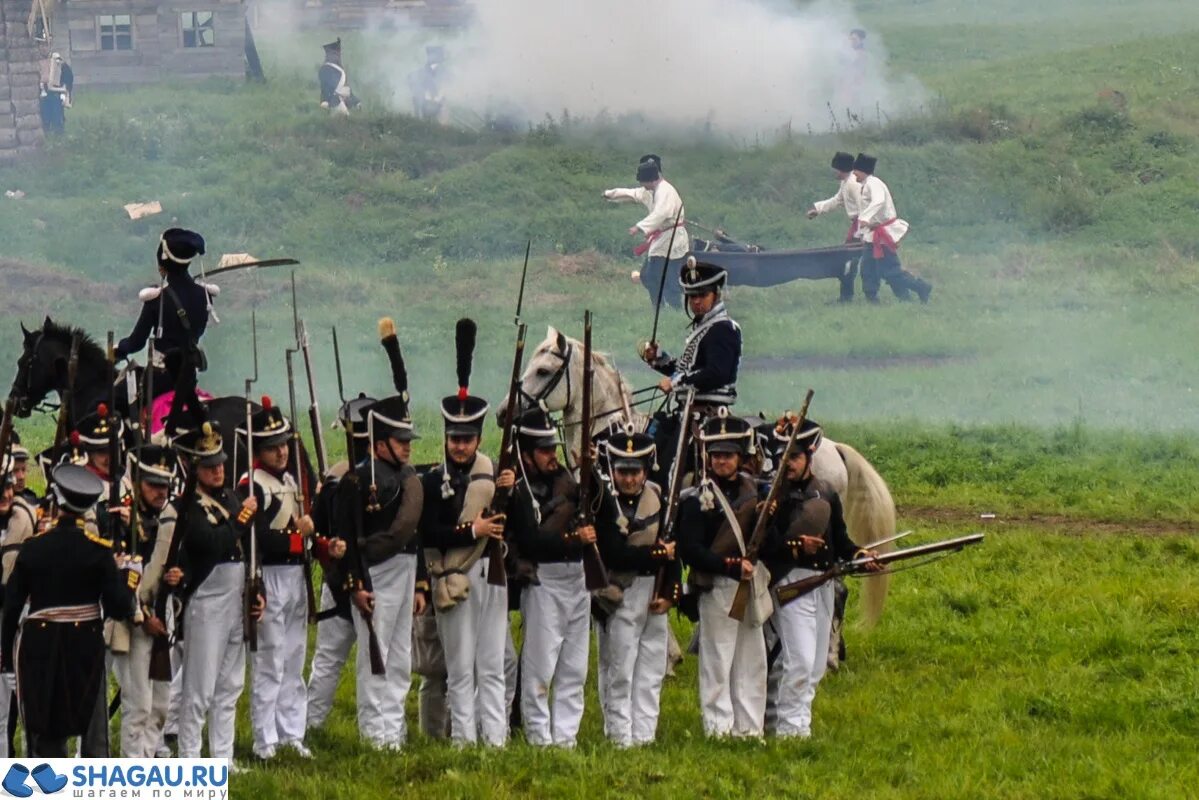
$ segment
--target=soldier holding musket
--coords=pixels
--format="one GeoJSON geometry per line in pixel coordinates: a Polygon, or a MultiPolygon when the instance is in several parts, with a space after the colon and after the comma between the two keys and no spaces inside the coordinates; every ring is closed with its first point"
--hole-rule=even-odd
{"type": "Polygon", "coordinates": [[[661,689],[667,667],[668,629],[667,613],[679,596],[681,575],[673,541],[663,542],[660,528],[666,507],[659,486],[647,480],[657,453],[652,439],[645,434],[628,431],[613,432],[604,442],[611,500],[619,512],[615,526],[606,526],[598,544],[604,563],[609,569],[610,587],[597,593],[597,603],[606,613],[597,628],[602,709],[606,736],[620,748],[653,743],[659,713],[661,689]],[[665,566],[667,571],[665,597],[654,597],[657,574],[665,566]]]}
{"type": "MultiPolygon", "coordinates": [[[[811,457],[822,436],[820,426],[806,419],[795,437],[795,444],[786,460],[779,465],[786,479],[776,513],[771,518],[762,551],[774,584],[787,584],[821,573],[837,561],[847,561],[871,554],[859,548],[848,536],[840,498],[831,487],[811,474],[811,457]]],[[[831,580],[813,591],[779,607],[771,620],[781,642],[781,671],[777,700],[777,734],[781,737],[810,737],[811,709],[816,689],[827,668],[830,630],[834,608],[834,585],[831,580]]],[[[796,421],[791,419],[778,426],[776,458],[782,459],[796,421]]],[[[882,570],[881,563],[871,567],[873,571],[882,570]]]]}
{"type": "Polygon", "coordinates": [[[757,737],[763,735],[767,674],[765,642],[761,628],[748,622],[730,618],[730,610],[740,582],[751,579],[755,565],[746,557],[747,541],[755,522],[759,497],[757,482],[740,470],[747,456],[753,455],[753,429],[745,420],[727,415],[724,410],[704,422],[699,437],[704,450],[703,476],[699,484],[683,493],[677,526],[678,554],[689,567],[688,593],[698,594],[699,634],[699,689],[704,732],[711,736],[757,737]]]}
{"type": "MultiPolygon", "coordinates": [[[[163,512],[153,560],[161,564],[164,585],[180,588],[185,602],[184,623],[186,634],[178,728],[179,757],[200,758],[204,724],[208,723],[209,756],[232,759],[237,701],[244,687],[246,651],[244,620],[245,561],[249,550],[250,527],[259,506],[253,494],[243,499],[224,484],[227,455],[222,448],[221,434],[215,422],[206,422],[198,428],[180,435],[173,444],[189,462],[188,469],[194,472],[194,497],[182,496],[163,512]],[[181,537],[177,548],[178,564],[168,563],[167,556],[174,536],[181,537]],[[184,518],[183,511],[191,503],[195,503],[184,518]]],[[[265,596],[252,597],[252,613],[260,620],[267,605],[265,596]]]]}
{"type": "Polygon", "coordinates": [[[126,619],[132,612],[128,593],[115,564],[111,546],[85,526],[84,517],[103,496],[103,482],[83,468],[67,464],[54,469],[53,486],[58,516],[49,532],[24,542],[6,588],[0,652],[0,668],[7,672],[16,671],[17,690],[31,756],[65,758],[67,738],[85,734],[106,676],[102,613],[114,619],[126,619]],[[20,645],[14,648],[20,627],[20,645]],[[28,613],[21,617],[27,601],[28,613]]]}
{"type": "Polygon", "coordinates": [[[490,458],[479,451],[483,426],[489,407],[487,401],[468,392],[476,329],[473,321],[465,318],[458,323],[456,333],[458,392],[441,400],[441,411],[445,425],[444,462],[426,473],[423,479],[424,507],[420,530],[431,578],[438,631],[445,652],[451,736],[456,744],[475,744],[480,738],[485,744],[500,747],[506,742],[508,730],[505,691],[504,657],[507,638],[508,597],[506,580],[489,581],[489,560],[484,554],[489,540],[503,541],[505,514],[490,511],[497,488],[512,488],[516,474],[508,469],[498,475],[490,458]]]}
{"type": "Polygon", "coordinates": [[[252,416],[249,449],[252,454],[252,470],[239,480],[239,490],[244,496],[252,493],[258,506],[254,526],[266,595],[272,599],[259,627],[258,650],[252,654],[251,715],[254,754],[263,761],[275,757],[278,747],[289,747],[306,759],[312,755],[304,743],[307,692],[303,678],[307,639],[307,595],[304,570],[305,552],[314,530],[312,519],[302,511],[298,481],[289,469],[292,424],[266,395],[262,398],[262,408],[252,416]]]}
{"type": "Polygon", "coordinates": [[[170,682],[150,680],[150,665],[155,637],[167,635],[166,623],[155,615],[155,600],[162,574],[161,564],[154,564],[153,557],[158,538],[160,516],[167,506],[177,471],[177,456],[172,448],[147,444],[129,453],[132,492],[128,504],[115,511],[120,515],[123,543],[119,548],[127,557],[147,566],[135,591],[138,608],[131,621],[114,625],[110,645],[113,655],[113,667],[121,692],[121,756],[128,758],[153,758],[160,744],[169,704],[170,682]]]}
{"type": "Polygon", "coordinates": [[[428,587],[417,528],[422,514],[423,496],[420,478],[410,462],[412,441],[418,438],[409,412],[408,381],[393,321],[385,318],[379,325],[382,344],[389,355],[396,395],[379,400],[365,409],[370,457],[356,468],[362,509],[343,509],[350,519],[338,523],[345,531],[354,529],[356,512],[361,512],[361,527],[350,540],[355,552],[347,564],[350,586],[371,585],[372,591],[356,587],[352,599],[360,613],[354,616],[358,638],[357,677],[357,702],[359,734],[377,748],[400,750],[408,738],[404,704],[411,682],[412,652],[412,617],[425,611],[428,587]],[[383,674],[373,674],[369,656],[370,633],[363,614],[370,615],[385,669],[383,674]]]}

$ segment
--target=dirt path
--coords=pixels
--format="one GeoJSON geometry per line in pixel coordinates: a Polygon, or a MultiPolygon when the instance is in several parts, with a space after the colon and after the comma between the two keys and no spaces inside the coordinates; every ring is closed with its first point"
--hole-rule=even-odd
{"type": "Polygon", "coordinates": [[[983,518],[980,514],[966,509],[923,506],[907,506],[900,508],[898,517],[939,523],[972,524],[982,531],[1019,527],[1045,528],[1057,533],[1074,535],[1109,534],[1130,534],[1146,536],[1183,535],[1199,535],[1199,525],[1163,520],[1129,520],[1121,521],[1088,519],[1056,514],[1036,514],[1021,512],[999,513],[992,519],[983,518]]]}

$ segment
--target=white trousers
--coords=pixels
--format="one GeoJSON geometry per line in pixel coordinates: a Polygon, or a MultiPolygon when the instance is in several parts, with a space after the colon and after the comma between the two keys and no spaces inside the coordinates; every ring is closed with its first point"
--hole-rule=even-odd
{"type": "MultiPolygon", "coordinates": [[[[779,659],[782,663],[777,706],[777,735],[782,736],[810,736],[811,709],[817,687],[826,670],[835,592],[835,586],[830,582],[776,610],[773,618],[783,648],[779,659]]],[[[818,573],[812,570],[797,568],[790,571],[781,579],[781,583],[790,583],[818,573]]]]}
{"type": "Polygon", "coordinates": [[[161,742],[169,703],[170,683],[165,681],[150,681],[149,668],[154,638],[144,632],[141,626],[133,625],[131,631],[128,653],[113,654],[113,668],[121,693],[120,751],[123,758],[154,758],[161,742]]]}
{"type": "Polygon", "coordinates": [[[411,682],[411,656],[413,599],[417,562],[416,555],[398,554],[369,569],[374,592],[374,607],[373,622],[387,674],[380,676],[371,675],[367,627],[357,609],[353,614],[357,633],[357,716],[360,735],[376,747],[400,748],[405,742],[407,733],[404,704],[411,682]]]}
{"type": "Polygon", "coordinates": [[[179,758],[200,758],[203,727],[208,722],[209,757],[231,759],[233,755],[236,705],[244,687],[246,654],[243,626],[243,598],[245,567],[240,563],[223,563],[217,565],[189,599],[185,613],[184,663],[178,723],[179,758]]]}
{"type": "MultiPolygon", "coordinates": [[[[307,695],[307,727],[311,729],[322,726],[330,713],[343,668],[348,658],[357,635],[352,622],[335,615],[322,621],[317,625],[317,641],[309,675],[307,695]]],[[[335,603],[328,585],[322,587],[321,610],[334,607],[335,603]]]]}
{"type": "Polygon", "coordinates": [[[668,621],[666,615],[651,614],[648,607],[653,598],[655,576],[638,576],[624,594],[623,602],[603,625],[597,624],[600,696],[604,720],[605,733],[610,740],[623,747],[650,743],[654,740],[658,721],[661,689],[667,666],[668,621]]]}
{"type": "Polygon", "coordinates": [[[590,599],[581,562],[540,564],[537,571],[540,584],[526,587],[522,595],[522,613],[524,621],[524,639],[522,654],[521,710],[527,742],[537,746],[555,745],[574,747],[584,710],[584,690],[588,665],[590,599]]]}
{"type": "MultiPolygon", "coordinates": [[[[506,719],[510,721],[519,684],[520,668],[520,655],[516,648],[511,628],[511,612],[506,617],[506,623],[507,633],[505,645],[504,660],[505,700],[506,719]]],[[[517,618],[518,624],[523,625],[523,621],[518,613],[517,618]]]]}
{"type": "Polygon", "coordinates": [[[307,690],[303,678],[307,639],[307,602],[302,565],[266,565],[262,570],[267,605],[258,629],[258,651],[251,655],[252,672],[251,693],[251,722],[254,748],[257,753],[282,744],[302,741],[305,732],[307,709],[307,690]]]}
{"type": "Polygon", "coordinates": [[[727,736],[757,737],[763,735],[767,676],[765,644],[762,629],[733,619],[727,616],[740,582],[731,578],[717,575],[713,589],[700,595],[699,687],[701,711],[705,733],[710,736],[727,736]]]}
{"type": "Polygon", "coordinates": [[[505,654],[508,635],[507,587],[488,585],[486,576],[487,560],[481,558],[469,571],[470,589],[468,596],[454,607],[437,613],[436,621],[446,660],[448,702],[451,721],[451,737],[456,744],[473,744],[480,740],[491,746],[503,746],[507,740],[508,724],[505,673],[505,654]]]}

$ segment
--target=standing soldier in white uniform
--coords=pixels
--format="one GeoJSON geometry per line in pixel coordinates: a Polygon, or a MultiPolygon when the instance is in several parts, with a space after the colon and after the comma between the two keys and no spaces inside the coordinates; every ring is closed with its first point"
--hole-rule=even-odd
{"type": "Polygon", "coordinates": [[[683,203],[676,188],[663,177],[661,159],[655,155],[645,155],[639,164],[635,175],[640,187],[608,189],[603,193],[604,198],[612,202],[640,202],[648,211],[646,216],[629,229],[629,235],[644,240],[634,248],[634,254],[646,256],[639,280],[647,289],[651,303],[657,304],[660,285],[664,294],[663,300],[676,308],[681,304],[680,291],[669,278],[663,286],[661,282],[663,269],[673,274],[690,248],[683,203]]]}
{"type": "Polygon", "coordinates": [[[305,552],[314,529],[311,518],[304,514],[293,468],[289,471],[292,425],[268,397],[262,397],[262,409],[251,417],[250,451],[254,454],[251,472],[239,480],[241,494],[254,495],[258,508],[254,525],[265,593],[271,602],[260,624],[258,650],[252,655],[251,714],[254,753],[259,759],[270,760],[280,747],[290,747],[303,758],[312,757],[303,740],[305,734],[307,690],[303,678],[307,639],[307,595],[304,566],[305,552]]]}
{"type": "Polygon", "coordinates": [[[878,292],[882,281],[887,281],[898,300],[910,300],[910,292],[914,291],[923,303],[927,303],[933,287],[927,282],[902,269],[898,253],[899,243],[909,230],[909,224],[897,216],[896,208],[889,189],[885,183],[874,175],[877,159],[859,152],[854,164],[854,177],[861,185],[861,210],[859,214],[859,227],[865,245],[861,262],[863,292],[870,303],[878,304],[878,292]]]}
{"type": "MultiPolygon", "coordinates": [[[[837,193],[825,200],[816,201],[806,215],[809,220],[842,207],[851,222],[845,240],[845,244],[853,244],[860,241],[859,222],[859,215],[861,207],[861,185],[853,176],[854,155],[839,151],[834,155],[831,164],[840,184],[837,193]]],[[[845,271],[840,280],[841,289],[838,302],[843,303],[853,302],[854,284],[859,270],[859,258],[847,262],[845,271]]]]}

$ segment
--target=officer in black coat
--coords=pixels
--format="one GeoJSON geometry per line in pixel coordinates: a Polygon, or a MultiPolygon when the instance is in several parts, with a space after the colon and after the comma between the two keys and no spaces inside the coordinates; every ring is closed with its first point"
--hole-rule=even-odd
{"type": "Polygon", "coordinates": [[[196,372],[206,369],[206,361],[199,345],[209,319],[209,288],[196,282],[188,272],[189,265],[194,258],[205,253],[205,241],[199,234],[185,229],[172,228],[163,233],[158,246],[157,260],[160,276],[166,279],[162,286],[143,290],[139,295],[143,300],[142,310],[132,332],[115,347],[116,358],[126,358],[142,349],[153,332],[158,331],[150,366],[154,367],[153,393],[155,397],[173,389],[176,393],[170,418],[178,428],[198,427],[202,420],[196,420],[194,425],[187,426],[179,424],[182,405],[195,396],[196,372]]]}
{"type": "Polygon", "coordinates": [[[127,619],[133,611],[112,555],[111,545],[85,529],[84,516],[97,502],[105,490],[101,481],[86,470],[74,465],[62,465],[54,470],[53,488],[60,512],[53,529],[24,543],[7,586],[0,643],[3,670],[17,672],[17,690],[29,743],[30,756],[66,758],[67,738],[84,734],[106,675],[102,613],[114,619],[127,619]],[[21,614],[27,600],[30,610],[22,622],[21,614]],[[20,627],[20,647],[14,646],[20,627]]]}

